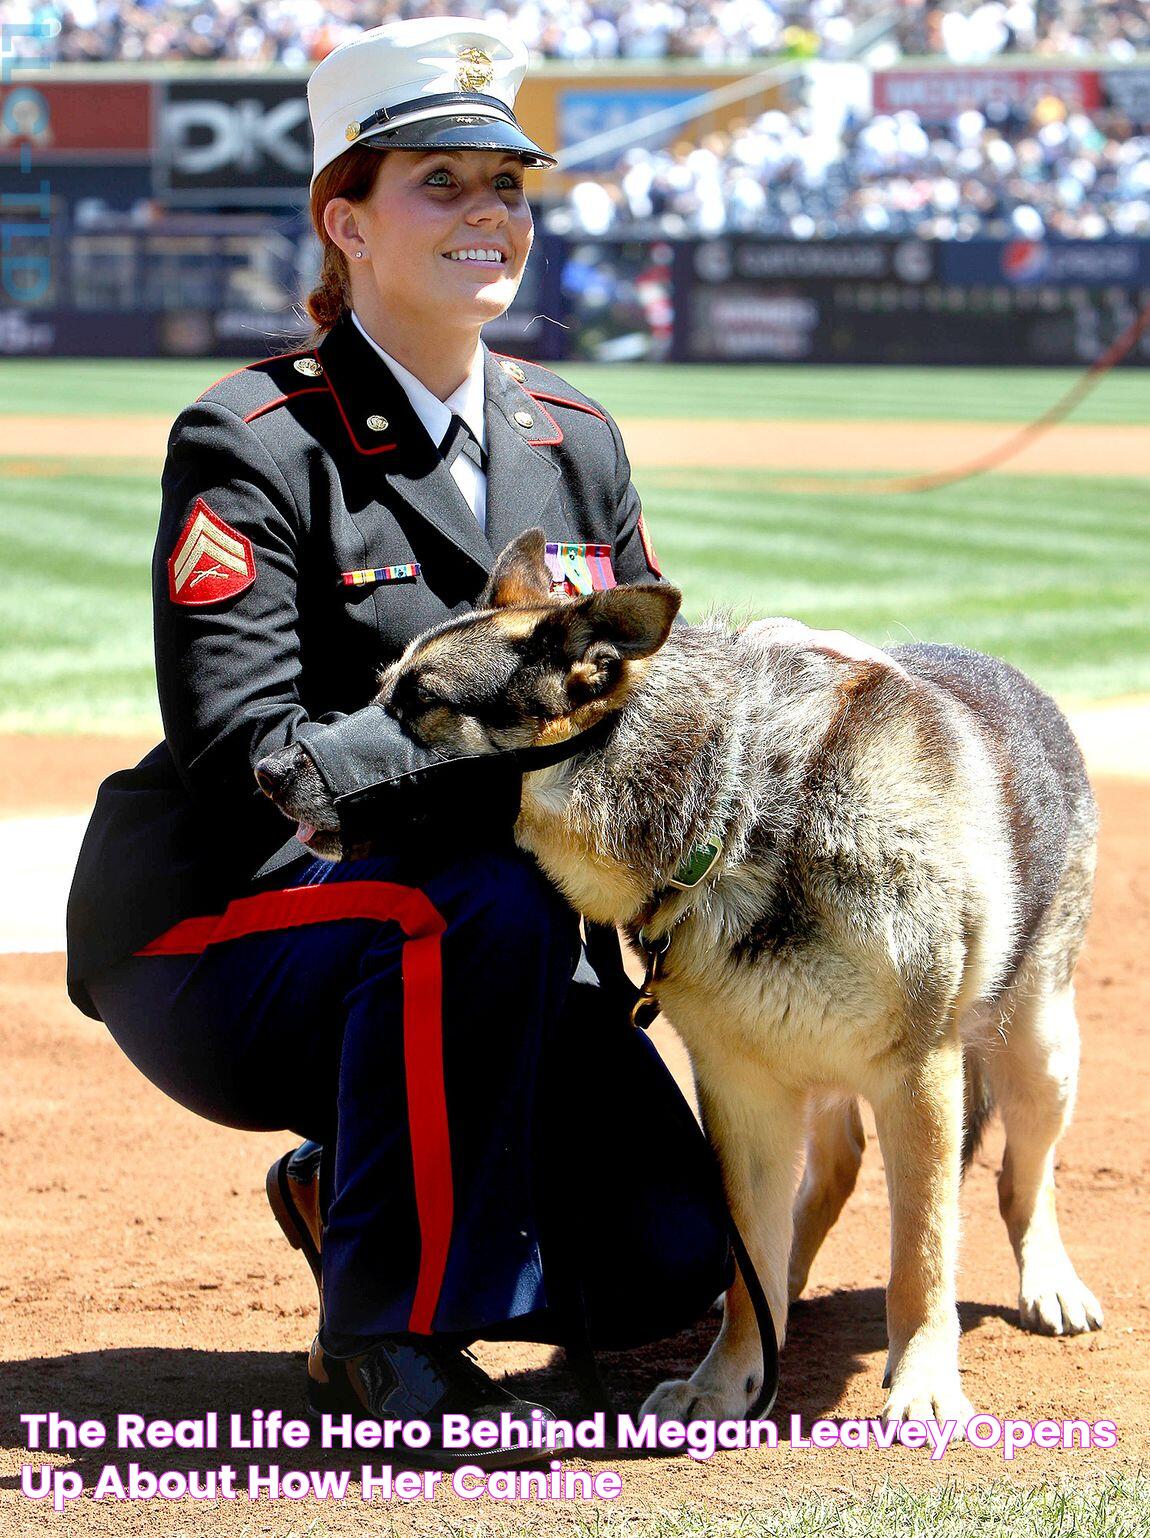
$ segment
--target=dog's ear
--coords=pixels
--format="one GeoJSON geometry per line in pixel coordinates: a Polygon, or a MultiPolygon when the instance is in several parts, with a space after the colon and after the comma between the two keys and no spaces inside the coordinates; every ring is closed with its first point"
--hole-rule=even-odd
{"type": "Polygon", "coordinates": [[[577,605],[597,641],[611,643],[623,658],[630,660],[650,656],[665,643],[682,601],[681,591],[667,584],[646,583],[620,586],[590,594],[577,605]]]}
{"type": "Polygon", "coordinates": [[[488,582],[477,600],[477,607],[481,609],[532,606],[550,600],[552,576],[545,559],[546,535],[536,527],[520,535],[501,552],[495,564],[488,582]]]}
{"type": "Polygon", "coordinates": [[[624,662],[650,656],[664,644],[681,603],[681,592],[665,584],[639,584],[595,592],[560,613],[556,620],[564,625],[569,668],[567,686],[571,700],[582,703],[608,695],[620,680],[624,662]]]}

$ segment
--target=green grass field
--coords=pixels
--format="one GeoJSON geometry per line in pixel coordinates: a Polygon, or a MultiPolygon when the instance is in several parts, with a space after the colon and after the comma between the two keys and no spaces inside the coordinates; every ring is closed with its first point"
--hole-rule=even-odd
{"type": "MultiPolygon", "coordinates": [[[[561,367],[562,375],[620,415],[693,419],[804,419],[1023,422],[1033,419],[1058,399],[1080,375],[1074,370],[954,368],[907,368],[724,366],[571,365],[561,367]]],[[[0,414],[72,414],[143,413],[170,417],[236,364],[222,361],[38,360],[5,363],[0,379],[0,414]]],[[[1072,420],[1083,423],[1150,424],[1150,368],[1112,371],[1076,410],[1072,420]]]]}
{"type": "MultiPolygon", "coordinates": [[[[590,1517],[576,1513],[562,1529],[565,1538],[1144,1538],[1150,1527],[1150,1479],[1108,1476],[1086,1482],[1052,1481],[1036,1488],[996,1482],[968,1486],[953,1479],[923,1494],[889,1482],[847,1494],[823,1494],[784,1500],[767,1511],[750,1507],[736,1516],[720,1516],[701,1507],[669,1510],[647,1518],[600,1510],[590,1517]]],[[[510,1529],[502,1523],[470,1522],[464,1527],[448,1519],[440,1528],[444,1538],[505,1538],[510,1529]]],[[[309,1529],[306,1538],[324,1538],[323,1523],[313,1532],[309,1529]]],[[[282,1538],[305,1538],[300,1532],[282,1538]]]]}
{"type": "MultiPolygon", "coordinates": [[[[882,646],[914,638],[949,641],[989,650],[1014,661],[1059,695],[1085,699],[1150,690],[1150,480],[989,476],[932,493],[892,496],[850,494],[830,478],[813,494],[779,490],[767,471],[642,469],[635,474],[664,569],[684,589],[690,618],[717,608],[745,617],[784,613],[816,625],[848,629],[882,646]]],[[[70,459],[65,438],[59,461],[40,474],[0,457],[0,729],[150,731],[156,726],[151,659],[148,571],[158,502],[158,464],[70,459]]],[[[1074,376],[1059,371],[632,368],[579,368],[566,373],[619,416],[922,419],[1023,421],[1056,400],[1074,376]]],[[[228,367],[213,362],[8,362],[0,375],[0,414],[143,414],[170,417],[228,367]]],[[[1150,421],[1150,371],[1112,374],[1075,416],[1076,422],[1129,423],[1150,421]]],[[[9,431],[3,452],[19,455],[19,434],[9,431]]]]}

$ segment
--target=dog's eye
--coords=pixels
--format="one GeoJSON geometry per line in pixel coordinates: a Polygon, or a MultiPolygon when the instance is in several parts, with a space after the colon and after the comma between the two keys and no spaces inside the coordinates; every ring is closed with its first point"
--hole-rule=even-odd
{"type": "Polygon", "coordinates": [[[442,703],[432,689],[420,683],[414,686],[413,692],[416,703],[423,708],[429,708],[442,703]]]}

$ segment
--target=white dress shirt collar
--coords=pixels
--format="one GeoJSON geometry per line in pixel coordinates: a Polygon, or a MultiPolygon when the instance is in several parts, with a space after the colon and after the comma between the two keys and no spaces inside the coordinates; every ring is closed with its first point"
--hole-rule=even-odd
{"type": "Polygon", "coordinates": [[[484,414],[485,394],[484,370],[485,350],[482,344],[478,347],[469,373],[462,383],[445,401],[441,401],[412,373],[387,353],[371,336],[353,309],[352,318],[360,333],[376,352],[402,387],[412,407],[434,443],[438,446],[445,436],[453,414],[459,415],[467,425],[481,447],[486,449],[486,439],[484,414]]]}

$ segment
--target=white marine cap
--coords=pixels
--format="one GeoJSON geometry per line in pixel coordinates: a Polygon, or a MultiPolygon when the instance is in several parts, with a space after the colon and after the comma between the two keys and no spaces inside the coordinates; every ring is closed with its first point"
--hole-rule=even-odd
{"type": "Polygon", "coordinates": [[[394,22],[366,31],[337,46],[314,70],[306,87],[314,139],[314,177],[349,147],[444,149],[504,149],[535,166],[553,166],[557,162],[522,133],[512,107],[528,63],[527,49],[516,36],[486,23],[465,18],[433,17],[394,22]]]}

